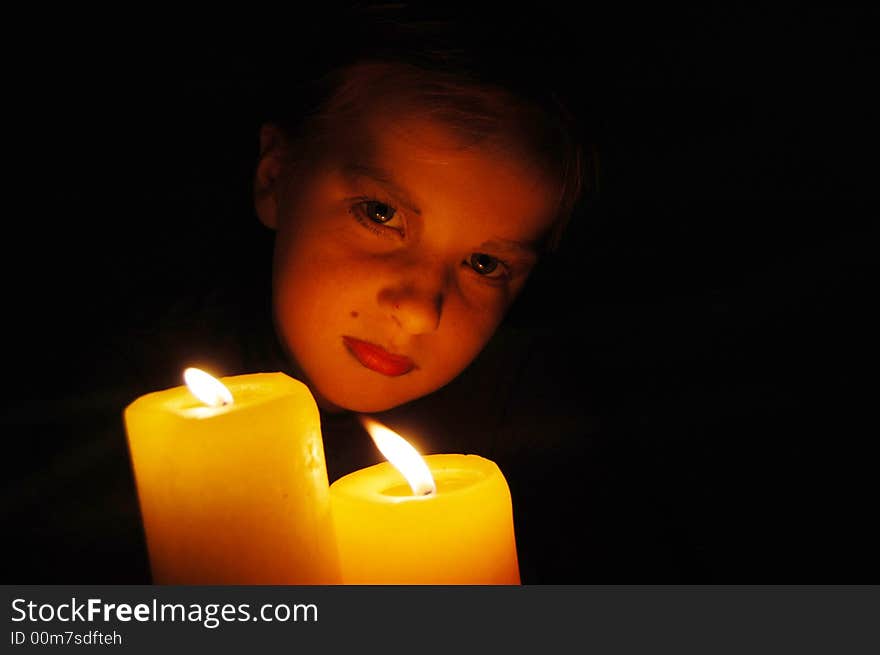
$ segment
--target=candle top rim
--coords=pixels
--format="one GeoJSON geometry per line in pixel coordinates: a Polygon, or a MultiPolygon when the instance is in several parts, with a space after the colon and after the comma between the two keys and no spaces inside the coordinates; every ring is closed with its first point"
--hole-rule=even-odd
{"type": "Polygon", "coordinates": [[[306,385],[282,372],[259,372],[217,378],[233,393],[235,403],[217,406],[207,406],[196,398],[185,384],[144,394],[133,401],[124,409],[126,413],[133,411],[144,412],[169,413],[183,420],[199,420],[251,408],[287,395],[305,392],[315,402],[306,385]]]}
{"type": "Polygon", "coordinates": [[[434,495],[402,495],[386,493],[391,489],[402,486],[409,486],[403,475],[389,462],[381,462],[350,473],[334,481],[330,486],[331,494],[354,500],[393,504],[416,502],[442,502],[443,497],[454,497],[464,494],[473,493],[474,489],[500,482],[507,486],[502,472],[495,462],[476,454],[433,454],[423,456],[437,482],[438,490],[434,495]],[[443,489],[443,481],[455,477],[461,481],[462,474],[472,480],[469,484],[465,484],[452,489],[443,489]]]}

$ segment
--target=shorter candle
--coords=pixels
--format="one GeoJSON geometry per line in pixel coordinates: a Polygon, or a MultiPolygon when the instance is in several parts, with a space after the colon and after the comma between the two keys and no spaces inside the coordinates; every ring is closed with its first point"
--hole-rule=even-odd
{"type": "Polygon", "coordinates": [[[330,486],[331,503],[340,559],[343,584],[451,584],[520,584],[514,531],[511,496],[504,476],[495,463],[476,455],[439,454],[426,456],[424,460],[436,484],[436,492],[415,494],[411,485],[392,464],[385,462],[345,475],[330,486]]]}
{"type": "Polygon", "coordinates": [[[141,396],[125,409],[124,416],[154,584],[330,584],[338,582],[338,560],[332,533],[329,490],[317,405],[306,386],[282,373],[263,373],[222,378],[222,385],[198,373],[187,378],[208,383],[197,399],[186,385],[141,396]]]}

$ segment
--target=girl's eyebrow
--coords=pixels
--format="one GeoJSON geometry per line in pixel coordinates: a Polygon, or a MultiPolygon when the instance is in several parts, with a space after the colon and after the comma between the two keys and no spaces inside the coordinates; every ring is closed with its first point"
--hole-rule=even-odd
{"type": "Polygon", "coordinates": [[[526,257],[533,258],[537,255],[537,247],[535,243],[529,242],[522,242],[513,240],[497,238],[494,238],[481,244],[477,248],[485,249],[496,252],[503,252],[526,257]]]}
{"type": "Polygon", "coordinates": [[[367,164],[357,163],[347,165],[342,169],[345,176],[351,178],[366,178],[384,187],[388,192],[394,196],[396,200],[408,210],[418,215],[421,215],[421,211],[406,190],[394,180],[391,174],[386,170],[367,164]]]}

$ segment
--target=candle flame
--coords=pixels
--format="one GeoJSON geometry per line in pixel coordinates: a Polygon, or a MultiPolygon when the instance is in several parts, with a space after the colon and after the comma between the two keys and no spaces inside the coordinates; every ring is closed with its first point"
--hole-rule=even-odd
{"type": "Polygon", "coordinates": [[[194,396],[208,406],[215,407],[231,404],[233,403],[233,397],[230,391],[221,381],[207,373],[197,368],[189,367],[184,372],[184,379],[187,386],[194,396]]]}
{"type": "Polygon", "coordinates": [[[402,474],[409,484],[414,495],[430,495],[436,493],[436,485],[426,462],[410,443],[396,433],[380,423],[370,418],[361,416],[361,422],[372,438],[377,447],[386,459],[402,474]]]}

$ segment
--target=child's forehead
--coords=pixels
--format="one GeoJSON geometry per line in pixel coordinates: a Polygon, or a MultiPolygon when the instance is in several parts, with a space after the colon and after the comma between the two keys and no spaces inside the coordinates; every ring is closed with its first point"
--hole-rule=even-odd
{"type": "Polygon", "coordinates": [[[488,138],[480,140],[465,137],[448,123],[415,113],[389,113],[373,112],[362,116],[349,124],[348,129],[339,133],[333,153],[337,164],[346,169],[400,170],[414,164],[439,167],[464,167],[475,172],[478,168],[484,176],[497,177],[502,170],[537,179],[545,177],[539,167],[527,157],[488,138]]]}
{"type": "Polygon", "coordinates": [[[432,161],[441,161],[474,155],[474,145],[467,143],[457,135],[452,127],[427,117],[404,113],[395,114],[371,112],[357,117],[337,133],[337,154],[342,157],[376,159],[393,155],[405,155],[408,159],[432,161]]]}

